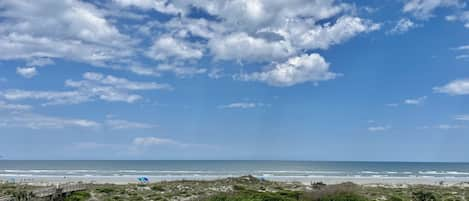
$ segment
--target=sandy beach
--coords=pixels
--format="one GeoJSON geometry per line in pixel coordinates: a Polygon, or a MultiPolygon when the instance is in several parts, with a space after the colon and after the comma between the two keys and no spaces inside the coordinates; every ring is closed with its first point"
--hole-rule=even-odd
{"type": "MultiPolygon", "coordinates": [[[[272,181],[289,182],[299,182],[305,184],[320,182],[327,184],[338,184],[346,182],[350,182],[363,185],[389,185],[393,186],[406,185],[415,185],[419,184],[426,185],[443,185],[447,186],[456,185],[469,185],[469,178],[443,177],[383,177],[379,178],[367,177],[324,177],[318,176],[316,177],[256,177],[258,178],[272,181]]],[[[78,182],[100,184],[134,184],[139,183],[136,176],[85,176],[87,177],[79,176],[32,176],[10,177],[1,176],[0,179],[3,183],[24,183],[32,185],[40,185],[61,184],[73,182],[78,182]]],[[[227,178],[228,177],[212,176],[195,177],[173,176],[169,176],[167,177],[148,177],[151,182],[186,180],[214,180],[227,178]]]]}

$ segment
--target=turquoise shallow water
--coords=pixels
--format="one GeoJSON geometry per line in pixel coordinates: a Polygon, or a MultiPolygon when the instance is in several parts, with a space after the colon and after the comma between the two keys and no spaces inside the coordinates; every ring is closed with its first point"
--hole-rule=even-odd
{"type": "Polygon", "coordinates": [[[143,176],[169,178],[173,177],[184,178],[225,177],[246,175],[250,174],[259,177],[277,178],[300,177],[368,177],[372,178],[399,177],[450,178],[469,178],[469,163],[428,163],[406,162],[328,162],[306,161],[20,161],[0,160],[0,177],[99,177],[103,176],[108,177],[126,177],[143,176]]]}

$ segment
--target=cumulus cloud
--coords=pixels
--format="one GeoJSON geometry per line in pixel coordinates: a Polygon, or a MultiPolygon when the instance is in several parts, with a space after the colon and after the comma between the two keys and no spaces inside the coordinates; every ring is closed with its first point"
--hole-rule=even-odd
{"type": "Polygon", "coordinates": [[[450,82],[445,85],[436,87],[433,88],[434,91],[438,93],[443,93],[451,95],[469,95],[469,79],[458,79],[460,80],[455,80],[450,82]]]}
{"type": "Polygon", "coordinates": [[[21,2],[13,0],[5,0],[0,3],[1,8],[0,13],[3,19],[0,23],[0,48],[4,50],[0,57],[0,59],[21,59],[32,60],[45,57],[50,58],[61,58],[74,60],[99,65],[119,59],[131,55],[129,48],[132,42],[128,37],[123,34],[105,18],[105,12],[97,8],[93,4],[81,1],[64,1],[42,0],[26,2],[21,2]]]}
{"type": "Polygon", "coordinates": [[[418,26],[418,25],[414,23],[414,22],[409,19],[405,18],[401,18],[392,29],[387,32],[390,34],[402,34],[409,31],[409,30],[414,28],[418,26]]]}
{"type": "Polygon", "coordinates": [[[419,97],[414,99],[408,99],[404,100],[404,103],[410,105],[418,105],[422,104],[427,100],[427,96],[421,96],[423,97],[419,97]]]}
{"type": "Polygon", "coordinates": [[[285,87],[291,86],[299,83],[310,82],[316,82],[334,79],[339,75],[329,71],[329,63],[326,62],[325,59],[318,54],[313,53],[309,55],[306,54],[288,59],[285,63],[276,64],[272,69],[262,72],[256,72],[248,74],[243,74],[239,75],[239,79],[247,81],[255,81],[264,82],[272,86],[285,87]]]}
{"type": "Polygon", "coordinates": [[[147,56],[152,58],[156,60],[165,60],[173,58],[176,59],[200,59],[203,55],[203,51],[194,45],[188,42],[169,36],[162,36],[154,41],[153,45],[150,48],[146,54],[147,56]]]}
{"type": "MultiPolygon", "coordinates": [[[[116,69],[125,69],[140,75],[160,76],[162,72],[171,72],[181,77],[190,75],[206,73],[206,68],[187,68],[199,64],[207,58],[212,61],[223,60],[241,64],[248,62],[261,65],[274,66],[287,63],[300,57],[305,53],[320,49],[324,50],[334,45],[340,44],[358,35],[378,30],[380,25],[357,15],[355,5],[333,0],[303,0],[281,1],[257,0],[253,1],[239,0],[224,0],[216,1],[200,0],[196,1],[174,0],[114,0],[104,5],[87,1],[63,1],[41,0],[24,3],[12,0],[7,0],[0,2],[0,14],[3,19],[0,23],[0,49],[5,50],[0,56],[0,60],[22,59],[30,62],[32,66],[46,65],[56,59],[62,59],[83,62],[96,66],[104,66],[116,69]],[[120,15],[138,14],[137,8],[145,11],[154,10],[167,14],[169,20],[131,23],[115,18],[120,15]],[[190,14],[195,9],[207,14],[207,17],[195,17],[190,14]],[[144,65],[140,63],[142,55],[151,59],[144,65]],[[172,68],[155,67],[165,63],[172,68]]],[[[288,78],[276,75],[283,73],[269,70],[247,77],[273,85],[289,86],[309,81],[328,80],[336,76],[330,73],[319,79],[309,71],[304,78],[299,78],[301,73],[296,73],[288,78]],[[282,80],[284,78],[294,81],[282,80]]],[[[290,68],[293,72],[299,68],[290,68]]]]}
{"type": "Polygon", "coordinates": [[[17,74],[18,74],[26,78],[31,78],[37,75],[38,74],[36,68],[34,67],[18,67],[16,70],[17,74]]]}
{"type": "Polygon", "coordinates": [[[415,16],[422,19],[427,19],[433,16],[433,11],[438,8],[441,7],[460,7],[464,5],[464,2],[460,0],[407,0],[403,8],[403,12],[411,13],[415,16]]]}
{"type": "Polygon", "coordinates": [[[317,25],[306,25],[309,23],[301,20],[290,23],[286,25],[287,29],[278,31],[279,33],[283,33],[284,37],[288,38],[293,41],[294,44],[300,48],[307,49],[326,49],[333,45],[339,44],[361,33],[366,33],[380,29],[381,25],[358,17],[348,16],[342,16],[334,23],[327,23],[319,26],[317,25]]]}
{"type": "Polygon", "coordinates": [[[229,60],[236,60],[259,61],[259,60],[263,61],[283,59],[295,53],[296,49],[291,45],[289,41],[268,41],[262,38],[258,38],[250,36],[246,33],[235,33],[228,35],[211,40],[209,46],[211,51],[214,55],[216,59],[229,60]]]}
{"type": "Polygon", "coordinates": [[[69,91],[33,91],[14,89],[7,90],[0,93],[1,96],[8,100],[18,100],[29,99],[46,100],[46,105],[55,104],[74,104],[92,101],[97,99],[105,101],[118,102],[123,102],[132,103],[142,98],[142,96],[137,94],[132,93],[133,91],[150,90],[172,90],[171,86],[167,84],[160,84],[153,82],[137,82],[109,75],[105,75],[98,73],[88,72],[83,74],[83,80],[78,81],[70,80],[65,80],[65,85],[74,89],[69,91]]]}
{"type": "Polygon", "coordinates": [[[163,13],[172,14],[176,14],[181,12],[183,11],[176,7],[168,1],[166,0],[112,0],[118,5],[124,7],[135,7],[148,10],[149,9],[153,9],[159,12],[163,13]]]}

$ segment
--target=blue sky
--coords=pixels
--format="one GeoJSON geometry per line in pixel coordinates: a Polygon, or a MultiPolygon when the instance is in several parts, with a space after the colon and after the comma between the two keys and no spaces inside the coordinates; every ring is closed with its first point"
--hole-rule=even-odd
{"type": "Polygon", "coordinates": [[[45,0],[24,2],[11,0],[2,0],[0,7],[0,156],[5,159],[266,159],[321,160],[420,161],[469,161],[469,73],[469,6],[466,1],[454,0],[353,1],[318,0],[270,1],[224,0],[220,1],[146,0],[58,1],[45,0]]]}

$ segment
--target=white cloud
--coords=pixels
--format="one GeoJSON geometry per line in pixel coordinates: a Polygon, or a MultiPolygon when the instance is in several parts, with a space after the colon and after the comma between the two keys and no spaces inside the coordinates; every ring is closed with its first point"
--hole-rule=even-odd
{"type": "Polygon", "coordinates": [[[462,45],[464,46],[460,46],[453,49],[459,52],[463,52],[462,53],[456,56],[456,59],[468,59],[469,57],[469,45],[462,45]]]}
{"type": "Polygon", "coordinates": [[[154,41],[153,45],[150,48],[146,54],[147,56],[156,60],[165,60],[173,58],[176,59],[200,59],[203,55],[203,51],[195,45],[185,41],[169,36],[165,35],[160,37],[154,41]]]}
{"type": "Polygon", "coordinates": [[[30,99],[36,99],[47,100],[49,104],[61,104],[68,103],[66,104],[80,103],[89,100],[89,97],[77,91],[29,91],[25,90],[11,89],[12,90],[7,90],[0,93],[3,98],[14,101],[15,100],[30,99]]]}
{"type": "Polygon", "coordinates": [[[72,147],[79,150],[87,150],[104,149],[122,149],[127,147],[128,146],[117,144],[100,143],[94,142],[81,142],[77,143],[73,143],[72,147]]]}
{"type": "Polygon", "coordinates": [[[445,130],[458,129],[462,129],[467,128],[466,126],[462,125],[443,124],[437,124],[439,125],[429,126],[423,126],[416,128],[419,129],[436,129],[445,130]]]}
{"type": "Polygon", "coordinates": [[[74,119],[55,117],[46,116],[37,114],[27,113],[13,113],[6,116],[0,117],[0,127],[14,127],[36,129],[55,129],[69,127],[95,128],[100,126],[100,124],[96,122],[91,120],[81,119],[74,119]]]}
{"type": "Polygon", "coordinates": [[[463,55],[458,55],[457,54],[456,59],[461,59],[461,60],[465,59],[469,59],[469,54],[461,54],[463,55]]]}
{"type": "Polygon", "coordinates": [[[231,33],[220,37],[216,37],[210,40],[209,47],[215,58],[224,60],[269,61],[273,60],[276,61],[283,60],[298,53],[305,49],[326,49],[333,45],[339,44],[359,34],[377,30],[380,26],[369,21],[358,17],[344,16],[338,19],[334,24],[328,23],[321,25],[317,25],[315,21],[294,18],[281,26],[268,27],[255,32],[257,36],[244,31],[231,33]]]}
{"type": "Polygon", "coordinates": [[[306,54],[288,59],[285,63],[281,63],[276,65],[271,69],[263,72],[256,72],[248,74],[243,74],[239,75],[239,79],[247,81],[257,81],[264,82],[272,86],[285,87],[291,86],[299,83],[310,82],[316,82],[328,80],[336,78],[338,74],[329,71],[329,64],[318,54],[313,53],[309,55],[306,54]]]}
{"type": "Polygon", "coordinates": [[[438,8],[441,7],[461,7],[464,5],[463,1],[459,0],[407,0],[403,8],[403,12],[411,13],[415,16],[422,19],[426,19],[432,17],[433,15],[433,11],[438,8]]]}
{"type": "Polygon", "coordinates": [[[136,66],[131,66],[129,70],[134,73],[139,75],[152,76],[161,76],[161,73],[157,70],[159,69],[146,67],[136,66]]]}
{"type": "Polygon", "coordinates": [[[78,149],[88,150],[103,149],[111,149],[120,150],[127,153],[136,154],[145,152],[145,150],[150,150],[153,148],[162,147],[190,148],[219,149],[219,147],[211,145],[203,144],[199,144],[183,143],[179,141],[172,139],[167,138],[151,137],[135,137],[130,143],[114,144],[109,143],[89,142],[85,142],[73,143],[73,148],[78,149]]]}
{"type": "Polygon", "coordinates": [[[469,121],[469,115],[456,115],[455,118],[455,120],[464,121],[469,121]]]}
{"type": "Polygon", "coordinates": [[[182,10],[181,10],[170,3],[169,1],[165,0],[113,0],[115,3],[123,7],[135,7],[147,10],[149,9],[153,9],[159,12],[170,14],[176,14],[182,12],[182,10]]]}
{"type": "Polygon", "coordinates": [[[150,90],[172,90],[171,86],[167,84],[160,84],[153,82],[137,82],[128,80],[124,78],[120,78],[109,75],[105,75],[98,73],[93,73],[89,72],[83,74],[83,80],[78,81],[66,80],[65,85],[75,89],[68,91],[33,91],[13,89],[0,92],[0,96],[2,96],[8,100],[36,99],[41,100],[46,100],[46,105],[53,104],[74,104],[92,101],[96,99],[113,102],[115,101],[131,103],[141,99],[143,96],[132,93],[133,91],[150,90]]]}
{"type": "Polygon", "coordinates": [[[225,105],[221,105],[217,107],[223,109],[232,109],[236,108],[243,109],[247,109],[259,107],[264,107],[269,105],[267,105],[262,103],[254,102],[236,102],[234,103],[229,104],[225,105]]]}
{"type": "Polygon", "coordinates": [[[278,30],[277,32],[292,41],[295,47],[303,49],[328,49],[330,46],[340,44],[353,37],[362,33],[366,33],[378,30],[381,26],[368,20],[357,17],[349,16],[341,16],[334,24],[330,23],[326,23],[320,26],[316,25],[312,22],[304,21],[300,20],[291,22],[286,24],[285,30],[278,30]]]}
{"type": "Polygon", "coordinates": [[[36,68],[34,67],[18,67],[16,70],[17,74],[18,74],[26,78],[31,78],[37,75],[38,74],[36,68]]]}
{"type": "Polygon", "coordinates": [[[368,131],[373,132],[380,132],[385,131],[391,129],[391,126],[370,126],[372,127],[368,127],[368,131]]]}
{"type": "Polygon", "coordinates": [[[98,65],[107,62],[114,62],[119,58],[125,57],[131,54],[129,48],[132,42],[128,37],[120,33],[118,29],[105,19],[105,12],[97,8],[92,4],[81,1],[64,1],[42,0],[27,2],[20,2],[13,0],[6,0],[1,3],[2,10],[1,14],[4,20],[0,23],[0,48],[4,50],[0,57],[0,59],[23,59],[32,60],[45,57],[50,58],[62,58],[80,61],[98,65]]]}
{"type": "Polygon", "coordinates": [[[212,68],[208,74],[207,74],[209,78],[215,79],[219,79],[225,76],[224,72],[223,74],[223,69],[221,68],[212,68]]]}
{"type": "Polygon", "coordinates": [[[462,45],[464,46],[460,46],[456,48],[453,49],[457,50],[469,50],[469,45],[462,45]]]}
{"type": "Polygon", "coordinates": [[[455,15],[446,16],[446,20],[451,21],[459,21],[463,23],[464,23],[464,27],[469,29],[469,11],[466,11],[459,13],[455,15]]]}
{"type": "Polygon", "coordinates": [[[289,41],[279,40],[281,41],[268,41],[262,38],[258,38],[250,36],[246,33],[235,33],[221,37],[218,37],[211,40],[209,46],[212,53],[216,59],[227,60],[238,60],[259,61],[263,61],[276,60],[283,59],[291,55],[295,54],[296,50],[292,46],[289,41]]]}
{"type": "Polygon", "coordinates": [[[34,58],[26,63],[28,64],[26,65],[31,66],[43,66],[50,65],[56,63],[51,59],[46,57],[42,58],[41,57],[37,58],[34,58]]]}
{"type": "Polygon", "coordinates": [[[434,87],[433,90],[438,93],[445,93],[451,95],[469,95],[469,79],[458,79],[460,80],[455,80],[450,82],[445,85],[437,87],[434,87]]]}
{"type": "Polygon", "coordinates": [[[453,125],[445,124],[441,124],[434,127],[436,128],[445,130],[454,129],[458,129],[465,128],[465,126],[461,125],[453,125]]]}
{"type": "Polygon", "coordinates": [[[110,120],[106,120],[106,124],[109,128],[114,129],[144,129],[157,127],[157,125],[150,124],[146,123],[137,122],[133,122],[125,120],[117,119],[108,119],[110,120]]]}
{"type": "Polygon", "coordinates": [[[14,111],[0,117],[0,127],[10,127],[21,128],[40,129],[73,127],[94,128],[102,127],[115,130],[129,129],[128,130],[142,129],[146,129],[158,127],[158,125],[146,123],[129,121],[122,119],[113,119],[112,117],[108,117],[103,123],[85,119],[78,119],[58,117],[54,117],[38,114],[26,112],[32,108],[30,105],[10,104],[0,101],[0,110],[5,110],[14,111]]]}
{"type": "MultiPolygon", "coordinates": [[[[268,66],[287,62],[313,50],[324,49],[340,44],[356,36],[379,29],[380,25],[358,16],[354,5],[334,0],[303,0],[281,1],[259,0],[223,0],[217,1],[199,0],[195,1],[177,0],[113,0],[109,3],[98,3],[86,1],[64,1],[42,0],[27,2],[20,2],[13,0],[5,0],[0,3],[2,20],[0,24],[0,49],[4,50],[0,56],[0,60],[23,59],[33,66],[49,65],[53,60],[60,59],[83,62],[96,66],[103,66],[115,69],[128,70],[140,75],[158,76],[163,72],[172,72],[181,77],[196,74],[206,73],[206,68],[180,67],[198,65],[204,58],[242,63],[246,61],[268,66]],[[141,9],[147,11],[151,9],[168,14],[168,20],[130,23],[118,17],[133,15],[132,19],[143,19],[137,16],[142,13],[134,9],[141,9]],[[153,59],[147,66],[157,66],[167,64],[173,67],[165,69],[146,67],[138,62],[143,55],[153,59]],[[194,8],[206,13],[216,20],[200,19],[188,15],[194,8]]],[[[263,82],[287,86],[307,82],[304,80],[288,82],[273,79],[263,82]]]]}
{"type": "Polygon", "coordinates": [[[414,22],[409,19],[405,18],[401,18],[396,24],[388,33],[391,34],[401,34],[406,32],[418,26],[418,25],[414,23],[414,22]]]}
{"type": "Polygon", "coordinates": [[[204,74],[208,71],[207,70],[206,68],[188,67],[180,67],[173,65],[165,64],[161,64],[155,69],[159,72],[171,72],[175,74],[176,76],[181,77],[188,77],[200,74],[204,74]]]}
{"type": "Polygon", "coordinates": [[[149,137],[136,137],[138,138],[134,138],[132,145],[147,147],[149,146],[166,145],[183,145],[183,144],[177,141],[170,139],[165,138],[149,137]]]}
{"type": "Polygon", "coordinates": [[[232,1],[228,0],[213,1],[205,0],[189,2],[190,1],[178,0],[175,4],[200,8],[206,11],[210,14],[221,18],[226,27],[233,29],[242,29],[251,33],[266,27],[275,27],[282,26],[285,22],[286,19],[296,19],[300,18],[309,19],[316,21],[329,18],[352,9],[351,5],[343,3],[338,3],[333,0],[313,0],[315,1],[305,0],[277,1],[263,0],[255,0],[251,1],[241,0],[236,0],[232,1]]]}
{"type": "Polygon", "coordinates": [[[422,104],[427,100],[427,96],[423,96],[418,98],[412,99],[408,99],[404,100],[405,105],[406,104],[413,105],[418,105],[422,104]]]}
{"type": "Polygon", "coordinates": [[[160,76],[165,73],[171,73],[181,78],[190,77],[197,75],[208,73],[206,68],[195,67],[177,66],[180,64],[177,62],[173,64],[168,64],[164,63],[160,64],[156,67],[144,67],[134,66],[130,68],[131,71],[135,73],[140,75],[153,76],[160,76]]]}
{"type": "Polygon", "coordinates": [[[84,82],[79,82],[81,81],[75,82],[71,81],[66,83],[71,86],[74,87],[84,86],[88,84],[86,81],[91,81],[96,82],[103,85],[109,85],[118,89],[135,90],[170,90],[173,88],[167,84],[160,84],[153,82],[140,82],[130,81],[124,78],[120,78],[109,75],[105,75],[98,73],[91,72],[83,73],[84,82]]]}
{"type": "Polygon", "coordinates": [[[7,103],[3,101],[0,101],[0,110],[12,110],[16,111],[20,110],[18,111],[28,110],[32,108],[33,107],[29,105],[19,104],[13,104],[7,103]]]}

